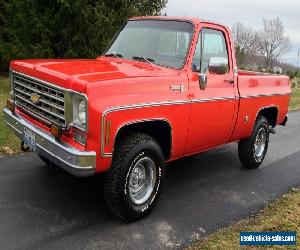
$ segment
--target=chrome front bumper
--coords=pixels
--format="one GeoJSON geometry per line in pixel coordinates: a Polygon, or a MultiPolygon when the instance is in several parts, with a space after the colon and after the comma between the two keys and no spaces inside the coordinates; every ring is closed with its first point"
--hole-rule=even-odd
{"type": "Polygon", "coordinates": [[[36,142],[36,150],[37,154],[43,156],[55,164],[73,175],[80,177],[93,175],[95,173],[96,163],[96,153],[93,151],[81,151],[73,148],[57,140],[50,134],[38,128],[16,114],[11,112],[7,107],[3,109],[4,116],[4,120],[6,123],[15,133],[23,141],[25,127],[31,130],[35,134],[36,142]]]}

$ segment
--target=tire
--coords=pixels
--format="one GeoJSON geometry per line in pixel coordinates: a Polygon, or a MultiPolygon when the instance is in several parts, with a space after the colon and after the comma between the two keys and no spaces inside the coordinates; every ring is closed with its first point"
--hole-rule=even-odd
{"type": "Polygon", "coordinates": [[[145,134],[139,133],[132,133],[116,146],[111,167],[104,177],[104,188],[103,186],[104,197],[107,205],[114,215],[127,222],[131,222],[147,216],[155,206],[161,193],[164,176],[164,159],[162,151],[157,142],[151,137],[145,134]]]}
{"type": "Polygon", "coordinates": [[[238,152],[239,158],[244,167],[251,169],[255,169],[259,167],[262,163],[264,159],[267,152],[269,141],[269,128],[268,121],[264,116],[259,116],[256,121],[253,131],[252,135],[248,138],[240,140],[238,144],[238,152]]]}

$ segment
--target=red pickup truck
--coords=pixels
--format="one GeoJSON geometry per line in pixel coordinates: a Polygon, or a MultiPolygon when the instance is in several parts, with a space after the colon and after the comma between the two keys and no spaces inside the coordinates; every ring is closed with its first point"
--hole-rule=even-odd
{"type": "Polygon", "coordinates": [[[162,186],[165,169],[164,163],[186,156],[198,153],[226,143],[238,141],[238,154],[243,165],[248,168],[256,168],[260,166],[267,152],[269,137],[276,125],[286,125],[288,106],[291,92],[288,77],[284,76],[241,71],[237,70],[232,38],[228,28],[222,25],[194,18],[148,17],[137,17],[127,21],[116,35],[104,54],[94,60],[44,60],[36,59],[11,61],[10,66],[11,95],[4,110],[4,118],[7,124],[22,139],[22,148],[34,150],[46,164],[54,164],[77,176],[87,176],[104,172],[103,190],[107,205],[116,216],[128,221],[136,220],[149,214],[157,202],[162,186]]]}

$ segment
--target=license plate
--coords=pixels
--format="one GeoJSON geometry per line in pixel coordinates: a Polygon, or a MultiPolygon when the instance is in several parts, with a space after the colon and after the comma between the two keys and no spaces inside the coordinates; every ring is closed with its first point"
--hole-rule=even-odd
{"type": "Polygon", "coordinates": [[[26,128],[24,128],[24,146],[29,148],[34,151],[36,151],[36,145],[35,134],[30,130],[26,128]]]}

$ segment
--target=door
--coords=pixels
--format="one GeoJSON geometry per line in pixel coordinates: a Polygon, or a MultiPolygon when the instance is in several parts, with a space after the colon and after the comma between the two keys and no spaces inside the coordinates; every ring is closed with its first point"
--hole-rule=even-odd
{"type": "Polygon", "coordinates": [[[228,43],[228,35],[226,30],[221,28],[219,29],[207,27],[201,29],[192,62],[192,68],[189,74],[189,88],[191,99],[191,110],[190,125],[187,144],[187,154],[196,152],[225,143],[230,137],[233,126],[236,106],[237,102],[235,97],[233,68],[232,57],[229,55],[230,47],[228,43]],[[219,61],[223,62],[226,67],[222,72],[214,71],[209,71],[208,64],[213,61],[219,61]],[[199,75],[207,76],[207,83],[205,89],[201,89],[199,83],[199,75]]]}

